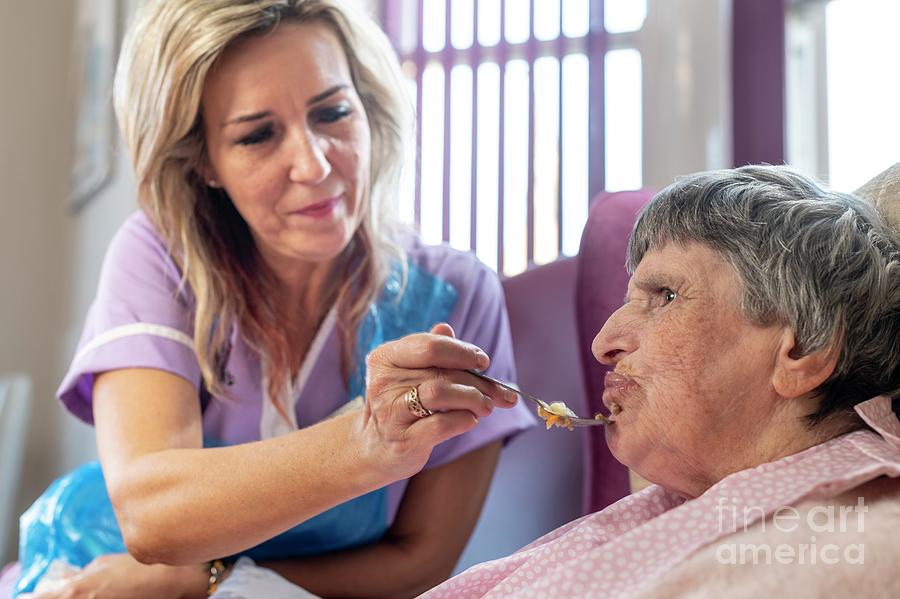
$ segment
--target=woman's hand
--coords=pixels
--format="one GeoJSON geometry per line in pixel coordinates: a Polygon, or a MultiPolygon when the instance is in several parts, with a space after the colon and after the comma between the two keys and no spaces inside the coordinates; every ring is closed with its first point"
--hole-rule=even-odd
{"type": "Polygon", "coordinates": [[[127,553],[106,555],[96,558],[82,570],[72,575],[62,587],[56,590],[32,595],[32,599],[76,599],[80,598],[103,599],[189,599],[206,597],[206,583],[209,576],[201,565],[182,566],[148,565],[140,563],[127,553]]]}
{"type": "Polygon", "coordinates": [[[367,356],[367,383],[363,430],[365,450],[387,469],[389,476],[396,479],[408,477],[420,471],[425,464],[434,446],[473,428],[481,417],[489,415],[495,407],[511,408],[517,402],[515,394],[465,372],[466,369],[485,370],[489,364],[489,358],[480,348],[457,339],[450,325],[440,323],[430,333],[414,334],[376,348],[367,356]],[[407,404],[407,393],[417,388],[419,403],[433,414],[424,418],[414,415],[407,404]]]}

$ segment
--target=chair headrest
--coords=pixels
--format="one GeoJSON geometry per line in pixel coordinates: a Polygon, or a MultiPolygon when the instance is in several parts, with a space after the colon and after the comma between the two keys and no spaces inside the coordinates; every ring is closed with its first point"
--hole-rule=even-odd
{"type": "Polygon", "coordinates": [[[872,202],[881,215],[896,231],[900,232],[900,161],[873,178],[855,191],[855,194],[872,202]]]}

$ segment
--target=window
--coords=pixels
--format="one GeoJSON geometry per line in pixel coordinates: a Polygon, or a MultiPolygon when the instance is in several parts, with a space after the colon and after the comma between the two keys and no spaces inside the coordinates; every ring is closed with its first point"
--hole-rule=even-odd
{"type": "Polygon", "coordinates": [[[827,179],[833,188],[850,192],[898,160],[897,141],[900,137],[900,116],[897,111],[900,100],[900,80],[893,74],[896,69],[896,57],[900,55],[900,39],[896,32],[896,25],[900,20],[900,4],[894,0],[812,0],[797,4],[787,15],[787,139],[788,161],[809,173],[827,179]]]}
{"type": "Polygon", "coordinates": [[[591,195],[603,189],[637,188],[642,185],[641,56],[634,46],[633,33],[641,28],[647,9],[643,0],[382,0],[384,23],[400,56],[418,112],[418,169],[409,168],[400,205],[402,219],[419,227],[425,242],[447,242],[461,250],[473,250],[483,262],[504,275],[515,275],[531,266],[577,253],[591,195]]]}

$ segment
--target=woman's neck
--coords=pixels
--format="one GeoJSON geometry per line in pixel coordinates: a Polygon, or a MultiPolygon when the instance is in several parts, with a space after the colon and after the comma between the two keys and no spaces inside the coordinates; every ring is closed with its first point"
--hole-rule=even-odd
{"type": "Polygon", "coordinates": [[[320,262],[298,260],[268,253],[263,248],[258,248],[258,256],[273,278],[274,290],[277,295],[275,299],[280,312],[287,317],[317,315],[326,311],[322,308],[331,295],[329,288],[332,271],[340,261],[340,257],[320,262]]]}
{"type": "MultiPolygon", "coordinates": [[[[810,406],[818,407],[819,401],[809,402],[798,400],[791,400],[779,414],[773,414],[763,426],[757,430],[754,441],[747,443],[743,452],[734,452],[735,459],[714,477],[714,483],[731,474],[767,463],[775,462],[791,455],[796,454],[862,427],[862,421],[854,415],[834,415],[814,425],[810,425],[807,414],[811,413],[810,406]]],[[[702,494],[711,486],[706,484],[705,488],[695,490],[702,494]]]]}
{"type": "Polygon", "coordinates": [[[670,483],[663,485],[688,499],[697,497],[724,478],[737,472],[780,460],[788,456],[793,455],[864,426],[862,420],[854,414],[844,415],[834,415],[817,424],[811,426],[806,416],[818,405],[819,401],[809,402],[799,400],[790,400],[764,418],[760,418],[757,426],[752,429],[746,429],[746,434],[740,438],[727,437],[722,439],[723,444],[728,444],[717,455],[717,461],[728,455],[727,460],[712,464],[697,464],[695,468],[677,477],[678,485],[670,483]]]}
{"type": "Polygon", "coordinates": [[[749,455],[756,465],[775,461],[815,446],[862,427],[862,421],[855,413],[845,414],[833,414],[812,425],[808,416],[818,410],[821,402],[819,398],[797,399],[788,400],[781,415],[773,415],[767,427],[762,431],[755,449],[755,454],[749,455]]]}
{"type": "Polygon", "coordinates": [[[317,333],[335,298],[335,288],[333,272],[340,262],[340,257],[324,262],[312,262],[287,259],[281,256],[269,256],[260,251],[258,256],[271,277],[272,284],[270,288],[273,296],[270,300],[279,317],[279,327],[286,338],[290,349],[290,374],[292,378],[296,376],[317,333]]]}

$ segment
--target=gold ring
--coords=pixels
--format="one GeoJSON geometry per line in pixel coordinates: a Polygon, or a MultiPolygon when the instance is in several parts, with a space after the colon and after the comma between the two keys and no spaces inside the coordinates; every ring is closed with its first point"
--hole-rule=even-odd
{"type": "Polygon", "coordinates": [[[429,417],[434,413],[430,410],[425,408],[419,400],[418,387],[411,387],[405,395],[405,399],[407,407],[412,414],[419,418],[429,417]]]}

